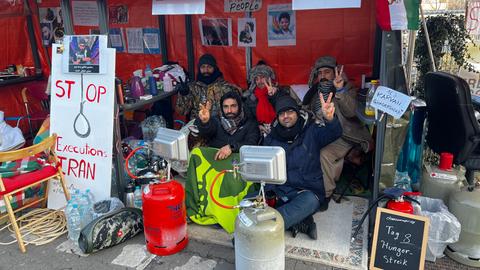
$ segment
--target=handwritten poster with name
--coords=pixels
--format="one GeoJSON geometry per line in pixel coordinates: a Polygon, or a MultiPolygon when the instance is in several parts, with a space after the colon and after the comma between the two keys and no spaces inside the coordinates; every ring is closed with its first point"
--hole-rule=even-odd
{"type": "MultiPolygon", "coordinates": [[[[50,131],[58,134],[56,151],[66,178],[67,186],[71,191],[74,187],[83,191],[89,188],[94,195],[96,201],[110,197],[112,165],[113,139],[113,126],[115,59],[115,49],[107,48],[101,48],[104,61],[109,64],[105,74],[66,73],[62,69],[62,63],[65,59],[62,54],[67,53],[62,49],[62,45],[54,44],[52,51],[51,123],[50,131]]],[[[48,208],[57,209],[65,204],[65,199],[61,188],[57,181],[53,181],[49,187],[48,208]]]]}
{"type": "Polygon", "coordinates": [[[260,10],[262,6],[262,0],[224,0],[224,11],[227,12],[252,12],[260,10]]]}
{"type": "Polygon", "coordinates": [[[379,86],[376,90],[373,98],[371,104],[371,106],[392,116],[396,119],[398,119],[404,114],[410,103],[412,99],[410,96],[404,94],[392,89],[383,86],[379,86]]]}
{"type": "Polygon", "coordinates": [[[413,269],[424,269],[425,258],[428,239],[429,219],[423,216],[408,214],[383,208],[377,208],[370,264],[370,269],[406,270],[413,269]]]}

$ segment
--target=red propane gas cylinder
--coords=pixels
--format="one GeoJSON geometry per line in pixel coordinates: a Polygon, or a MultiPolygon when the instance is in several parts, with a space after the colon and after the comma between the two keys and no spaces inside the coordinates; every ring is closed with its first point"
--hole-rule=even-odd
{"type": "Polygon", "coordinates": [[[181,184],[172,180],[173,181],[150,184],[144,188],[142,199],[143,203],[144,231],[147,249],[150,253],[162,256],[174,254],[185,248],[188,242],[187,232],[186,213],[184,190],[181,184]]]}
{"type": "Polygon", "coordinates": [[[412,204],[409,202],[408,201],[390,200],[389,202],[388,200],[386,207],[389,209],[396,211],[410,214],[414,214],[414,210],[412,204]]]}

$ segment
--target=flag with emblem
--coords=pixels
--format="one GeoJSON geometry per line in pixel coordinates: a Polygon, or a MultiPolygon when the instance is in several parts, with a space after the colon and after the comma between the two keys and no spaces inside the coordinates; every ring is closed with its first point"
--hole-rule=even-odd
{"type": "Polygon", "coordinates": [[[418,30],[419,26],[419,10],[420,0],[377,0],[376,3],[377,22],[382,30],[388,31],[395,30],[418,30]]]}

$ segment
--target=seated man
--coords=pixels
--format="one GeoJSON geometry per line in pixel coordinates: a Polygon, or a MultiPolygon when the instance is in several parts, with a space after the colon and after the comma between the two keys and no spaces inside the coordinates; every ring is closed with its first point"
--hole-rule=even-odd
{"type": "Polygon", "coordinates": [[[329,56],[325,56],[318,59],[315,63],[310,75],[309,84],[310,88],[303,99],[303,103],[315,116],[317,122],[322,123],[323,118],[319,96],[325,100],[331,93],[334,97],[335,111],[343,129],[342,137],[321,150],[320,159],[323,173],[326,198],[330,198],[334,191],[343,168],[344,159],[350,149],[357,145],[366,153],[372,147],[370,134],[364,123],[359,120],[356,115],[356,90],[351,83],[347,81],[342,67],[338,68],[335,58],[329,56]]]}
{"type": "Polygon", "coordinates": [[[256,145],[259,139],[259,132],[256,121],[248,116],[242,106],[241,98],[236,92],[232,91],[226,93],[221,97],[220,102],[222,109],[221,116],[212,118],[210,112],[211,104],[208,100],[206,105],[200,104],[200,110],[195,123],[198,128],[199,136],[205,138],[209,147],[220,148],[215,156],[215,160],[223,160],[230,156],[232,152],[238,152],[241,145],[256,145]]]}
{"type": "Polygon", "coordinates": [[[285,229],[291,229],[293,237],[299,232],[307,233],[312,239],[316,239],[316,225],[313,220],[313,215],[325,202],[325,193],[322,170],[319,164],[320,150],[340,137],[342,133],[342,129],[338,120],[334,115],[335,109],[334,105],[331,101],[334,94],[330,94],[327,100],[320,99],[322,112],[325,120],[325,125],[319,125],[312,121],[308,114],[300,110],[295,100],[288,96],[281,97],[277,101],[275,107],[277,118],[273,125],[270,134],[264,139],[264,145],[273,146],[280,146],[286,151],[287,179],[286,183],[282,185],[267,185],[266,191],[275,193],[277,200],[277,209],[284,219],[285,229]]]}
{"type": "Polygon", "coordinates": [[[201,109],[195,121],[199,131],[199,135],[207,140],[208,147],[194,148],[191,153],[185,186],[187,214],[190,220],[198,224],[205,225],[218,224],[228,232],[232,233],[234,229],[235,219],[240,209],[229,209],[234,205],[238,205],[246,194],[255,190],[255,186],[237,178],[231,173],[226,173],[222,171],[232,169],[232,162],[239,159],[238,149],[243,145],[256,145],[260,136],[257,123],[254,119],[247,117],[242,106],[241,97],[232,90],[221,97],[220,102],[222,106],[222,116],[211,116],[211,105],[209,101],[204,105],[200,105],[201,109]]]}
{"type": "Polygon", "coordinates": [[[260,61],[257,65],[250,70],[248,78],[249,88],[242,94],[245,99],[245,105],[248,109],[256,118],[259,124],[260,131],[264,136],[270,132],[270,126],[276,117],[274,106],[275,108],[275,100],[284,95],[289,95],[296,100],[298,104],[302,103],[294,91],[288,86],[280,86],[276,81],[276,77],[273,69],[262,61],[260,61]]]}

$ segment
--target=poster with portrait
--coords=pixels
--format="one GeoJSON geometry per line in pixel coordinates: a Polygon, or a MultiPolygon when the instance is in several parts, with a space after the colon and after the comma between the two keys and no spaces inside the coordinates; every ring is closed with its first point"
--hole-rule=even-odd
{"type": "Polygon", "coordinates": [[[202,45],[207,46],[232,46],[232,33],[231,18],[226,19],[220,18],[200,18],[199,21],[199,25],[202,43],[202,45]]]}
{"type": "Polygon", "coordinates": [[[241,47],[255,47],[256,45],[256,31],[257,29],[256,22],[255,18],[239,18],[238,21],[238,46],[241,47]]]}
{"type": "Polygon", "coordinates": [[[128,6],[126,5],[118,5],[114,6],[110,6],[108,16],[109,14],[109,23],[116,24],[124,24],[128,23],[128,6]]]}
{"type": "Polygon", "coordinates": [[[106,72],[106,67],[107,63],[102,62],[102,51],[107,48],[107,37],[103,35],[77,35],[75,36],[65,36],[64,43],[64,50],[63,56],[64,72],[69,73],[85,73],[102,74],[106,72]]]}
{"type": "Polygon", "coordinates": [[[51,46],[52,43],[61,43],[63,39],[64,33],[64,28],[63,23],[62,12],[60,7],[49,7],[47,8],[39,8],[40,25],[42,34],[42,42],[44,46],[51,46]]]}
{"type": "Polygon", "coordinates": [[[296,45],[296,24],[295,13],[292,9],[291,4],[279,4],[277,5],[268,5],[267,27],[268,39],[268,46],[292,46],[296,45]]]}

